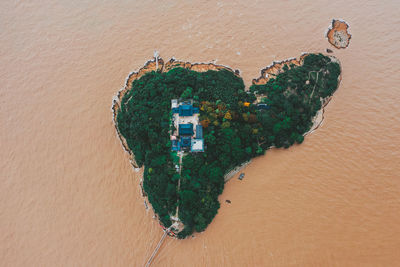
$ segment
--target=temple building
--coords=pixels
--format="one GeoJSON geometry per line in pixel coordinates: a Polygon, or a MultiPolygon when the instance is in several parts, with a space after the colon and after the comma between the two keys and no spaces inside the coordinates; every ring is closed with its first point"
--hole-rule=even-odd
{"type": "Polygon", "coordinates": [[[199,152],[204,152],[204,146],[203,131],[202,127],[199,123],[199,108],[193,106],[193,100],[178,101],[177,99],[171,100],[172,118],[175,130],[171,133],[172,151],[199,152]]]}

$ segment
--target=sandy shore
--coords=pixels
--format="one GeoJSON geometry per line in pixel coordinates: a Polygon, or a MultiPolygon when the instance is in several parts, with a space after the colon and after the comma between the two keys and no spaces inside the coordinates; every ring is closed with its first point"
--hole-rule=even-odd
{"type": "Polygon", "coordinates": [[[347,48],[349,44],[351,37],[352,37],[350,33],[348,32],[349,26],[345,21],[332,19],[332,23],[327,32],[326,36],[331,44],[338,49],[343,48],[347,48]]]}

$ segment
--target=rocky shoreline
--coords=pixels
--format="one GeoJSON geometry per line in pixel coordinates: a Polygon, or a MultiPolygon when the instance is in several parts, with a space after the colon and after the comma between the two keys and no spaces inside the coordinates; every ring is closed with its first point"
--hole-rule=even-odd
{"type": "Polygon", "coordinates": [[[303,53],[300,57],[299,59],[295,58],[291,58],[281,61],[273,61],[273,63],[262,69],[260,77],[252,80],[252,84],[260,85],[265,84],[269,81],[268,80],[282,72],[283,67],[286,65],[289,67],[292,64],[298,66],[302,64],[304,59],[309,53],[303,53]]]}

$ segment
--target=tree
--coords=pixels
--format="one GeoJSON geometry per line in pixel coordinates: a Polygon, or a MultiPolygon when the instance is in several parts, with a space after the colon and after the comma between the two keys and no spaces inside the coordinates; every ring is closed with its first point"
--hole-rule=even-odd
{"type": "Polygon", "coordinates": [[[187,87],[185,91],[181,94],[181,98],[184,99],[191,98],[192,96],[192,88],[188,87],[187,87]]]}
{"type": "Polygon", "coordinates": [[[232,120],[232,117],[230,112],[228,112],[230,111],[226,112],[224,118],[227,120],[232,120]]]}
{"type": "Polygon", "coordinates": [[[229,128],[230,127],[230,123],[227,121],[226,121],[222,123],[221,127],[224,128],[229,128]]]}
{"type": "Polygon", "coordinates": [[[209,126],[210,120],[207,118],[201,121],[200,122],[201,125],[205,128],[207,128],[209,126]]]}

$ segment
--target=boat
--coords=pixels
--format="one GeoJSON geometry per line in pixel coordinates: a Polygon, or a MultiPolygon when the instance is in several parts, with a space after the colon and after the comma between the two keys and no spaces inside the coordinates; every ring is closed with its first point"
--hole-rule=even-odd
{"type": "Polygon", "coordinates": [[[241,173],[238,178],[240,180],[242,180],[244,178],[245,174],[243,173],[241,173]]]}

